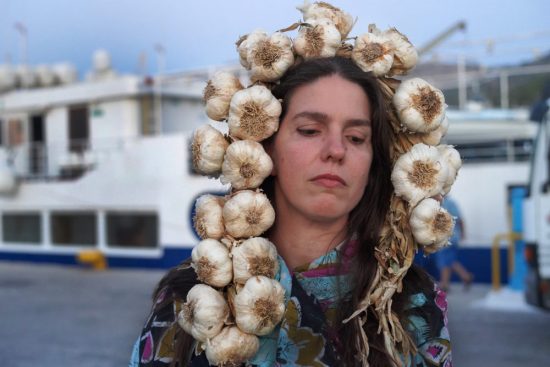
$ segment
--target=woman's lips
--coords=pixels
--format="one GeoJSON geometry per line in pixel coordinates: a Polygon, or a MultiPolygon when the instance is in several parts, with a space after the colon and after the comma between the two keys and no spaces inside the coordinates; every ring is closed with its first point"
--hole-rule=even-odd
{"type": "Polygon", "coordinates": [[[312,181],[317,184],[324,187],[331,188],[346,186],[346,182],[340,176],[329,174],[322,174],[324,175],[320,175],[313,178],[312,181]]]}

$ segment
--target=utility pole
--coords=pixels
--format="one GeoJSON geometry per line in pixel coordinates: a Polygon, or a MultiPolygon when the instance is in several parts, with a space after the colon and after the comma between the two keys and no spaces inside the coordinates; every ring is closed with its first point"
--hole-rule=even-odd
{"type": "Polygon", "coordinates": [[[163,45],[159,43],[157,43],[154,48],[157,55],[157,77],[155,81],[155,101],[156,121],[156,125],[157,133],[160,134],[162,133],[162,121],[163,117],[162,108],[162,75],[164,71],[165,65],[165,49],[163,45]]]}
{"type": "Polygon", "coordinates": [[[20,60],[19,60],[22,65],[26,65],[28,60],[27,59],[27,49],[28,35],[28,31],[25,25],[21,22],[15,22],[14,27],[19,34],[20,36],[20,45],[19,43],[20,51],[20,60]]]}

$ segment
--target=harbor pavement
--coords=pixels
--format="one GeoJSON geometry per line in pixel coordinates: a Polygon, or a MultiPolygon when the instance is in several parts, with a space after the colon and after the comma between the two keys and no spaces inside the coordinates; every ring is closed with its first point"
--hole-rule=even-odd
{"type": "MultiPolygon", "coordinates": [[[[95,271],[81,267],[0,262],[0,366],[13,367],[53,367],[68,366],[91,367],[112,367],[127,366],[131,350],[149,310],[151,292],[165,271],[114,269],[95,271]]],[[[550,312],[545,312],[526,307],[499,309],[484,301],[490,289],[488,285],[475,285],[465,292],[459,285],[453,285],[449,294],[449,327],[452,339],[454,365],[460,367],[498,366],[503,367],[550,366],[550,312]]],[[[502,302],[509,303],[505,298],[502,302]]]]}

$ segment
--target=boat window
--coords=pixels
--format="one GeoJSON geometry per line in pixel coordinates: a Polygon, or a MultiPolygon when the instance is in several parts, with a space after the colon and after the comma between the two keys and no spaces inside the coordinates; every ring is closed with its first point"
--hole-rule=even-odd
{"type": "Polygon", "coordinates": [[[97,244],[97,220],[95,212],[52,212],[50,219],[50,228],[52,239],[52,244],[57,245],[88,246],[93,246],[97,244]]]}
{"type": "Polygon", "coordinates": [[[23,122],[18,119],[12,119],[8,121],[7,146],[14,147],[23,144],[24,140],[23,131],[23,122]]]}
{"type": "Polygon", "coordinates": [[[87,106],[79,106],[77,107],[72,107],[69,112],[69,129],[70,151],[72,152],[81,153],[88,148],[89,140],[89,115],[87,106]]]}
{"type": "Polygon", "coordinates": [[[41,216],[39,212],[26,212],[24,213],[2,213],[2,238],[3,242],[10,243],[39,244],[42,242],[41,231],[42,233],[41,216]]]}
{"type": "Polygon", "coordinates": [[[111,247],[153,248],[158,247],[158,215],[155,213],[135,213],[113,212],[108,212],[106,216],[107,236],[107,244],[111,247]]]}
{"type": "Polygon", "coordinates": [[[529,161],[531,155],[533,151],[533,141],[530,139],[520,139],[516,140],[505,140],[489,142],[473,143],[462,144],[458,143],[454,146],[459,152],[464,163],[499,162],[520,162],[529,161]]]}
{"type": "Polygon", "coordinates": [[[141,124],[141,134],[145,136],[146,135],[153,135],[155,132],[155,123],[154,104],[152,96],[145,96],[140,99],[141,124]]]}

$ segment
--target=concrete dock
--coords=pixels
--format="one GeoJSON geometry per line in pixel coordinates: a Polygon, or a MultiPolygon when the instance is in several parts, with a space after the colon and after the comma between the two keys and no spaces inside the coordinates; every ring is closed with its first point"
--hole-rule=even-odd
{"type": "MultiPolygon", "coordinates": [[[[104,271],[95,271],[81,267],[0,262],[0,365],[8,367],[51,367],[68,366],[91,367],[114,367],[127,366],[133,344],[139,334],[150,307],[150,294],[165,271],[111,269],[104,271]]],[[[490,290],[489,285],[473,285],[467,292],[459,285],[453,285],[449,294],[449,307],[450,331],[452,336],[454,365],[460,367],[472,367],[487,366],[510,367],[550,366],[550,312],[544,312],[525,306],[499,309],[491,306],[490,302],[484,302],[490,290]]]]}

